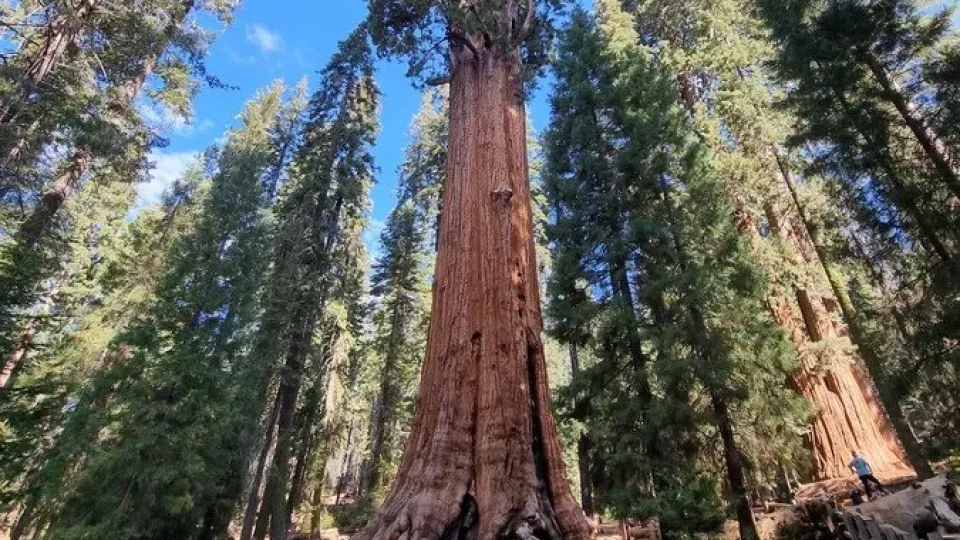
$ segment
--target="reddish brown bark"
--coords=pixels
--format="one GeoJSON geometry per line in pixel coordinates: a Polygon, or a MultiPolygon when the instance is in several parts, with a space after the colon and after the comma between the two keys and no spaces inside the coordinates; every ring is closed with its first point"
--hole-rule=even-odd
{"type": "MultiPolygon", "coordinates": [[[[861,366],[862,361],[856,352],[840,350],[822,351],[829,356],[822,358],[817,355],[814,344],[829,338],[848,337],[848,330],[842,319],[830,315],[837,305],[836,299],[822,296],[811,286],[795,289],[792,295],[783,289],[775,290],[769,301],[773,317],[787,333],[800,355],[802,370],[792,378],[791,385],[812,403],[815,409],[809,440],[813,456],[813,477],[818,481],[849,477],[852,473],[847,465],[854,450],[863,452],[878,476],[899,477],[916,475],[905,459],[903,450],[876,393],[869,375],[861,366]]],[[[804,258],[793,263],[803,264],[818,256],[801,228],[796,227],[771,203],[767,208],[772,230],[784,241],[793,245],[804,258]]]]}
{"type": "Polygon", "coordinates": [[[542,328],[526,157],[526,133],[521,62],[515,51],[504,52],[498,47],[477,47],[455,46],[450,87],[450,143],[434,285],[432,318],[414,425],[395,483],[378,514],[357,538],[361,540],[403,538],[434,539],[470,536],[484,540],[496,538],[587,538],[590,530],[567,485],[557,429],[551,412],[541,333],[542,328]]]}
{"type": "MultiPolygon", "coordinates": [[[[933,472],[900,406],[901,394],[891,382],[886,373],[885,368],[875,348],[865,339],[857,311],[843,287],[839,278],[829,262],[827,253],[818,240],[816,231],[801,200],[790,172],[778,153],[774,151],[775,160],[798,217],[798,225],[802,224],[805,238],[815,252],[811,254],[820,265],[829,284],[844,321],[852,332],[850,337],[858,346],[870,374],[878,384],[879,390],[878,395],[910,463],[921,476],[932,476],[933,472]]],[[[897,320],[903,339],[908,340],[910,335],[904,322],[897,320]]],[[[846,334],[846,328],[838,328],[838,334],[846,334]]],[[[894,309],[896,318],[898,310],[894,309]]]]}

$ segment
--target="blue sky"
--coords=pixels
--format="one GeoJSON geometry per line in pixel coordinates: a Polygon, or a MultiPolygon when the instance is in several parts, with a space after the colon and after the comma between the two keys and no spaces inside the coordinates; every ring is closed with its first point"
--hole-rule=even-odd
{"type": "MultiPolygon", "coordinates": [[[[260,89],[281,78],[291,87],[307,75],[312,89],[320,82],[317,74],[334,52],[337,42],[346,37],[365,14],[365,0],[244,0],[232,25],[224,29],[210,51],[207,61],[209,71],[237,90],[204,89],[195,101],[195,115],[190,126],[167,120],[165,134],[170,141],[169,146],[154,153],[152,160],[156,166],[152,174],[153,180],[142,187],[140,204],[150,204],[157,201],[164,187],[174,181],[196,154],[214,142],[235,120],[244,103],[260,89]]],[[[383,94],[381,106],[381,130],[375,149],[375,157],[379,171],[373,193],[372,225],[367,235],[368,242],[375,253],[380,227],[393,206],[396,171],[409,138],[409,125],[420,104],[420,95],[405,76],[405,66],[382,62],[378,65],[378,82],[383,94]]],[[[541,84],[539,90],[530,99],[530,114],[535,128],[540,129],[545,125],[549,111],[546,101],[547,84],[541,84]]]]}

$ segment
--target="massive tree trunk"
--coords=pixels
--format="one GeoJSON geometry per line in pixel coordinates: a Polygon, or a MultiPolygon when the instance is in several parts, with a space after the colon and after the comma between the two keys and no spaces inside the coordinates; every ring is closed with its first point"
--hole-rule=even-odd
{"type": "Polygon", "coordinates": [[[526,134],[521,61],[516,50],[496,45],[454,45],[450,94],[450,145],[441,219],[431,322],[414,426],[395,482],[379,513],[356,538],[478,539],[511,538],[587,538],[590,529],[567,484],[556,425],[550,409],[544,353],[526,155],[526,134]]]}
{"type": "MultiPolygon", "coordinates": [[[[810,244],[813,248],[841,311],[844,320],[850,328],[851,336],[861,352],[869,372],[877,383],[880,397],[887,414],[912,465],[923,476],[932,476],[933,472],[903,412],[899,401],[902,397],[886,370],[878,353],[865,338],[857,311],[828,260],[826,251],[820,243],[815,229],[800,198],[790,172],[783,160],[775,151],[774,156],[780,172],[810,244]]],[[[900,329],[904,334],[902,339],[909,340],[905,325],[900,329]]]]}
{"type": "MultiPolygon", "coordinates": [[[[827,350],[825,358],[819,357],[815,344],[829,338],[847,337],[848,331],[842,319],[830,316],[837,300],[819,295],[811,285],[794,290],[792,295],[782,288],[775,289],[770,299],[770,309],[776,321],[787,333],[800,355],[802,368],[790,381],[795,389],[810,400],[815,409],[809,441],[813,456],[813,478],[818,481],[850,477],[851,473],[847,466],[855,449],[863,452],[877,475],[892,478],[915,476],[913,469],[905,462],[903,450],[874,390],[870,377],[861,366],[861,360],[855,351],[827,350]]],[[[804,243],[808,240],[782,216],[772,202],[767,208],[771,229],[782,241],[790,243],[802,254],[815,250],[804,243]]],[[[802,265],[811,261],[796,259],[795,264],[802,265]]]]}

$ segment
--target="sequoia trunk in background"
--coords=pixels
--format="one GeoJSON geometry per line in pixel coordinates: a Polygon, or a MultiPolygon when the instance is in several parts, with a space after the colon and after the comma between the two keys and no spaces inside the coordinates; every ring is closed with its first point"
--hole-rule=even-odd
{"type": "Polygon", "coordinates": [[[551,412],[544,355],[527,161],[521,61],[517,49],[489,44],[453,43],[450,89],[450,145],[440,227],[431,323],[414,424],[394,485],[377,516],[356,538],[361,540],[402,537],[428,539],[471,537],[487,540],[498,538],[587,538],[590,530],[568,487],[556,425],[551,412]]]}
{"type": "MultiPolygon", "coordinates": [[[[922,477],[933,477],[933,472],[905,416],[900,404],[901,394],[891,380],[882,363],[880,356],[873,346],[865,338],[859,315],[828,259],[827,252],[818,240],[816,230],[799,195],[791,173],[778,152],[774,149],[774,157],[801,224],[829,283],[843,318],[852,333],[851,337],[858,346],[869,373],[877,384],[879,396],[889,419],[911,464],[922,477]]],[[[905,324],[901,324],[900,329],[904,339],[910,339],[905,324]]]]}
{"type": "MultiPolygon", "coordinates": [[[[861,451],[869,461],[876,475],[887,478],[915,477],[916,473],[904,459],[904,452],[877,395],[869,374],[861,366],[862,361],[855,351],[829,349],[826,358],[818,358],[815,344],[824,340],[848,336],[847,325],[836,311],[839,306],[835,299],[820,294],[810,285],[791,292],[782,289],[773,291],[769,304],[774,318],[786,332],[800,354],[801,368],[791,382],[795,389],[811,401],[816,409],[809,440],[813,456],[813,477],[818,481],[846,478],[852,474],[847,465],[854,450],[861,451]]],[[[799,253],[809,258],[817,256],[801,226],[793,224],[772,203],[766,206],[771,229],[782,241],[793,245],[799,253]]],[[[797,260],[796,264],[812,263],[810,260],[797,260]]]]}

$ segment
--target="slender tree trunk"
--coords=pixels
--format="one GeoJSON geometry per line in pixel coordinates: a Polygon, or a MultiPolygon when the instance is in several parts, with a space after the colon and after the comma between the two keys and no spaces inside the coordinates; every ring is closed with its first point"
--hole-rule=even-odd
{"type": "Polygon", "coordinates": [[[301,435],[292,478],[290,491],[287,502],[285,517],[285,522],[288,528],[292,527],[292,517],[301,501],[309,463],[313,455],[314,447],[314,437],[313,426],[315,422],[319,405],[319,400],[311,400],[306,406],[305,418],[301,419],[301,435]]]}
{"type": "Polygon", "coordinates": [[[8,174],[8,170],[12,164],[16,161],[28,146],[32,137],[36,132],[40,125],[40,121],[38,119],[31,122],[27,127],[22,129],[17,137],[17,142],[11,145],[4,153],[2,158],[0,158],[0,200],[10,191],[14,188],[14,183],[8,174]]]}
{"type": "Polygon", "coordinates": [[[2,401],[6,394],[15,382],[23,359],[31,347],[34,339],[42,324],[42,319],[38,317],[34,317],[22,334],[15,349],[13,350],[0,370],[0,401],[2,401]]]}
{"type": "Polygon", "coordinates": [[[263,447],[260,451],[253,479],[249,489],[241,531],[240,540],[250,540],[253,536],[255,523],[260,505],[261,487],[272,444],[274,429],[276,425],[279,408],[279,400],[275,400],[266,424],[263,447]]]}
{"type": "Polygon", "coordinates": [[[278,395],[279,406],[277,426],[277,445],[273,460],[264,503],[270,510],[270,540],[286,540],[288,525],[286,519],[287,483],[290,478],[290,456],[293,444],[293,419],[301,387],[302,375],[302,368],[311,348],[311,340],[316,323],[316,310],[313,315],[301,319],[301,326],[292,340],[286,363],[282,371],[278,395]]]}
{"type": "Polygon", "coordinates": [[[23,510],[18,517],[13,529],[11,530],[9,540],[21,540],[32,525],[36,508],[40,501],[34,496],[30,496],[25,503],[23,510]]]}
{"type": "MultiPolygon", "coordinates": [[[[584,433],[579,438],[577,442],[577,450],[581,499],[581,506],[584,512],[588,517],[593,515],[594,511],[590,469],[591,469],[591,462],[590,457],[591,443],[588,434],[584,433]]],[[[581,373],[581,367],[578,347],[576,343],[569,344],[569,352],[571,367],[571,375],[574,379],[581,373]]]]}
{"type": "Polygon", "coordinates": [[[44,29],[41,43],[27,64],[18,82],[18,92],[5,103],[0,103],[0,123],[10,123],[16,118],[18,106],[27,101],[32,93],[37,90],[43,81],[57,65],[70,44],[75,41],[88,23],[87,19],[95,13],[97,8],[97,0],[77,0],[73,5],[65,5],[61,13],[57,13],[44,29]]]}
{"type": "Polygon", "coordinates": [[[384,364],[381,374],[379,394],[371,431],[369,471],[361,485],[361,491],[366,493],[379,488],[382,481],[382,464],[385,452],[389,449],[392,442],[392,424],[395,413],[399,391],[397,377],[398,350],[400,340],[405,329],[402,323],[403,314],[399,305],[392,305],[391,332],[389,337],[388,346],[384,356],[384,364]]]}
{"type": "Polygon", "coordinates": [[[271,474],[267,480],[267,485],[265,489],[264,500],[257,514],[256,524],[253,535],[253,538],[257,540],[264,540],[270,532],[271,516],[272,515],[269,497],[269,493],[277,489],[274,485],[276,481],[275,477],[271,474]]]}
{"type": "Polygon", "coordinates": [[[945,265],[949,273],[957,279],[960,279],[960,263],[947,247],[923,210],[917,206],[913,199],[913,192],[903,181],[894,166],[894,161],[886,144],[878,140],[860,127],[858,112],[854,108],[843,93],[833,87],[833,92],[844,113],[867,147],[865,151],[872,153],[879,162],[881,170],[885,175],[888,182],[892,183],[893,193],[892,202],[900,207],[909,216],[913,219],[920,231],[919,237],[926,241],[929,246],[945,265]]]}
{"type": "Polygon", "coordinates": [[[934,131],[932,127],[928,126],[916,112],[916,108],[904,94],[895,81],[891,79],[885,67],[873,54],[868,52],[865,56],[865,61],[878,84],[882,89],[888,101],[893,104],[901,117],[948,188],[956,197],[960,198],[960,177],[954,167],[955,163],[949,149],[934,131]]]}
{"type": "Polygon", "coordinates": [[[42,197],[38,205],[21,226],[18,234],[24,246],[28,249],[33,249],[39,242],[52,225],[55,217],[66,200],[78,186],[92,159],[91,153],[84,148],[74,153],[69,163],[57,176],[53,185],[42,197]]]}
{"type": "MultiPolygon", "coordinates": [[[[0,403],[4,402],[9,391],[14,385],[22,367],[23,360],[32,348],[37,334],[43,326],[43,319],[39,314],[32,318],[29,324],[23,331],[15,347],[10,353],[0,370],[0,403]]],[[[62,271],[57,280],[46,294],[45,298],[42,302],[44,310],[49,310],[56,302],[61,290],[68,279],[68,272],[62,271]]]]}
{"type": "MultiPolygon", "coordinates": [[[[628,349],[632,367],[638,378],[636,391],[638,400],[647,407],[653,402],[653,395],[647,371],[647,367],[649,363],[647,356],[643,350],[643,345],[641,337],[637,329],[640,325],[627,271],[627,257],[623,256],[613,256],[608,262],[612,289],[615,296],[622,301],[629,318],[629,334],[628,349]]],[[[659,451],[656,433],[651,433],[651,437],[644,452],[653,459],[659,455],[659,451]]]]}
{"type": "Polygon", "coordinates": [[[380,511],[357,540],[403,537],[430,540],[466,536],[484,540],[499,538],[587,538],[590,530],[567,485],[558,434],[550,408],[544,357],[530,195],[526,158],[526,129],[519,52],[499,46],[454,45],[450,89],[450,143],[428,344],[413,429],[395,482],[380,511]]]}
{"type": "MultiPolygon", "coordinates": [[[[744,456],[736,440],[734,423],[727,399],[722,388],[717,387],[714,377],[699,377],[709,393],[714,420],[721,438],[728,483],[733,496],[741,540],[760,540],[755,517],[752,510],[744,467],[744,456]]],[[[688,308],[695,334],[694,344],[706,368],[721,370],[727,360],[717,355],[716,346],[712,342],[711,331],[699,306],[691,302],[688,308]]],[[[681,270],[687,272],[690,266],[688,253],[677,229],[678,225],[668,182],[660,181],[661,195],[667,211],[674,248],[677,254],[681,270]]]]}
{"type": "MultiPolygon", "coordinates": [[[[93,161],[92,151],[88,148],[81,148],[74,152],[70,162],[58,176],[53,185],[42,197],[40,203],[21,226],[19,234],[27,248],[31,249],[41,240],[52,224],[54,218],[66,200],[77,187],[93,161]]],[[[163,51],[160,50],[143,58],[136,74],[121,85],[118,102],[110,105],[112,114],[122,114],[131,104],[142,89],[163,51]]],[[[165,34],[168,43],[194,6],[196,0],[184,0],[181,9],[165,28],[165,34]]],[[[83,6],[89,5],[92,10],[97,0],[79,0],[78,14],[83,6]]]]}
{"type": "Polygon", "coordinates": [[[733,495],[741,540],[759,540],[760,536],[758,532],[756,522],[749,499],[742,454],[736,440],[731,414],[725,399],[716,390],[711,390],[710,395],[713,414],[721,438],[728,483],[733,495]]]}
{"type": "Polygon", "coordinates": [[[857,312],[828,261],[827,253],[821,244],[812,223],[800,198],[790,173],[779,154],[774,154],[780,172],[808,238],[816,253],[817,258],[830,285],[843,317],[850,329],[854,341],[858,346],[869,372],[877,383],[879,396],[888,417],[912,465],[921,476],[928,477],[933,476],[933,472],[904,415],[899,401],[902,397],[895,390],[877,352],[865,337],[857,312]]]}

